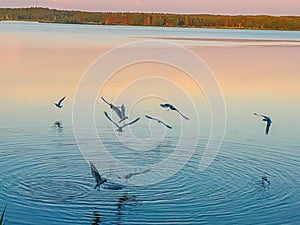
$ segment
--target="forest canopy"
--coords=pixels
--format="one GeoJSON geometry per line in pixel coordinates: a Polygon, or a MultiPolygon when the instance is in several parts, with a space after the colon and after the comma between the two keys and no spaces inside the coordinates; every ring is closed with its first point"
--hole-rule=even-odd
{"type": "Polygon", "coordinates": [[[300,30],[300,16],[279,16],[257,15],[220,15],[198,14],[174,14],[152,13],[139,13],[91,12],[78,11],[60,10],[45,8],[34,7],[32,8],[0,8],[0,20],[33,21],[39,22],[60,23],[85,24],[104,25],[118,25],[153,26],[180,27],[213,28],[227,28],[250,29],[281,30],[300,30]]]}

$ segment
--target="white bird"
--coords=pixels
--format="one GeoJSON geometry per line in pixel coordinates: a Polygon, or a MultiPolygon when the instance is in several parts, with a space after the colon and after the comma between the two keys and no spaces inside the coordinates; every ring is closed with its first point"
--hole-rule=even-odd
{"type": "Polygon", "coordinates": [[[109,105],[112,110],[117,114],[120,119],[119,123],[125,120],[126,119],[128,119],[128,116],[126,116],[125,111],[125,105],[123,104],[119,107],[115,106],[111,103],[110,103],[107,101],[102,97],[101,98],[102,100],[109,105]]]}
{"type": "Polygon", "coordinates": [[[105,179],[102,179],[98,170],[95,165],[91,162],[90,161],[91,173],[94,178],[95,178],[96,184],[94,188],[95,189],[97,188],[98,191],[100,191],[100,185],[108,181],[106,180],[108,179],[103,178],[105,179]]]}
{"type": "Polygon", "coordinates": [[[168,110],[174,110],[178,112],[184,119],[189,120],[189,118],[184,115],[176,108],[172,105],[168,103],[164,103],[166,104],[161,104],[159,105],[163,108],[166,108],[168,110]]]}
{"type": "Polygon", "coordinates": [[[58,103],[54,103],[58,108],[62,108],[62,106],[63,108],[62,103],[66,97],[65,95],[64,97],[59,100],[58,103]]]}
{"type": "Polygon", "coordinates": [[[123,128],[129,125],[131,125],[138,121],[140,119],[139,117],[132,121],[121,126],[116,123],[116,122],[111,119],[107,113],[108,112],[104,112],[105,116],[114,124],[116,125],[118,129],[117,130],[117,131],[122,132],[123,132],[123,128]]]}
{"type": "Polygon", "coordinates": [[[267,123],[266,127],[265,134],[268,135],[270,126],[271,126],[272,121],[270,117],[263,115],[255,113],[253,113],[254,115],[263,117],[263,121],[266,121],[267,123]]]}
{"type": "Polygon", "coordinates": [[[162,124],[166,127],[170,129],[172,129],[172,127],[164,122],[156,118],[146,115],[145,116],[146,118],[157,121],[157,122],[162,124]]]}

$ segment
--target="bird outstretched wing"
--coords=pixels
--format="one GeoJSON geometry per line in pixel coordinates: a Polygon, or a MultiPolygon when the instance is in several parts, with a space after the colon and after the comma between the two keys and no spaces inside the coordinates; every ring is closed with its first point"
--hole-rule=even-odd
{"type": "Polygon", "coordinates": [[[148,115],[145,115],[145,117],[149,119],[158,121],[159,120],[155,118],[148,115]]]}
{"type": "Polygon", "coordinates": [[[167,128],[172,129],[172,127],[164,122],[162,120],[161,123],[167,127],[167,128]]]}
{"type": "Polygon", "coordinates": [[[269,117],[266,116],[261,114],[253,113],[254,115],[264,117],[265,119],[269,117]]]}
{"type": "Polygon", "coordinates": [[[64,97],[59,100],[58,105],[62,105],[61,104],[64,100],[66,97],[65,95],[64,97]]]}
{"type": "Polygon", "coordinates": [[[111,119],[107,113],[107,112],[104,111],[104,113],[108,120],[109,120],[119,128],[121,127],[116,123],[116,122],[111,119]]]}
{"type": "Polygon", "coordinates": [[[177,109],[175,109],[184,119],[188,120],[190,119],[183,114],[177,109]]]}
{"type": "Polygon", "coordinates": [[[140,117],[139,117],[134,120],[128,123],[124,124],[121,128],[123,128],[129,125],[131,125],[135,123],[139,120],[140,120],[140,117]]]}
{"type": "Polygon", "coordinates": [[[164,121],[158,119],[147,115],[145,115],[146,118],[157,121],[159,123],[161,123],[165,126],[170,129],[172,129],[172,127],[164,122],[164,121]]]}
{"type": "Polygon", "coordinates": [[[103,97],[100,98],[107,104],[110,105],[110,103],[103,97]]]}
{"type": "Polygon", "coordinates": [[[95,165],[91,162],[90,161],[91,173],[94,178],[95,178],[96,182],[97,183],[102,180],[101,176],[98,170],[95,165]]]}

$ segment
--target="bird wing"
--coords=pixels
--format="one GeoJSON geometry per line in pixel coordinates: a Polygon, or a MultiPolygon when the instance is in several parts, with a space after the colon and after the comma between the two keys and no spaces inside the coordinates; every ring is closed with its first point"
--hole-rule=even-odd
{"type": "Polygon", "coordinates": [[[269,118],[266,116],[261,114],[253,113],[254,115],[264,117],[265,119],[269,118]]]}
{"type": "Polygon", "coordinates": [[[253,113],[253,114],[257,116],[264,117],[264,118],[267,117],[261,114],[253,113]]]}
{"type": "MultiPolygon", "coordinates": [[[[263,117],[264,118],[263,121],[267,121],[267,123],[272,123],[272,122],[271,118],[265,115],[254,113],[253,112],[254,115],[263,117]]],[[[269,124],[269,126],[270,126],[270,125],[269,124]]]]}
{"type": "Polygon", "coordinates": [[[172,127],[167,124],[163,121],[156,118],[150,117],[152,116],[145,115],[146,118],[153,120],[155,120],[159,123],[161,123],[165,126],[170,129],[172,129],[172,127]]]}
{"type": "Polygon", "coordinates": [[[122,117],[125,117],[125,105],[123,104],[122,103],[121,108],[122,117]]]}
{"type": "Polygon", "coordinates": [[[123,125],[121,128],[123,128],[129,125],[131,125],[137,122],[140,118],[139,116],[138,118],[137,118],[134,120],[128,123],[123,125]]]}
{"type": "Polygon", "coordinates": [[[271,122],[268,121],[266,127],[265,133],[268,134],[269,133],[269,129],[271,125],[271,122]]]}
{"type": "Polygon", "coordinates": [[[184,119],[189,120],[189,118],[184,115],[177,109],[175,109],[184,119]]]}
{"type": "Polygon", "coordinates": [[[91,172],[97,183],[102,180],[102,179],[98,170],[95,165],[91,162],[90,161],[91,171],[91,172]]]}
{"type": "Polygon", "coordinates": [[[172,127],[164,122],[162,121],[160,121],[163,125],[170,129],[172,129],[172,127]]]}
{"type": "Polygon", "coordinates": [[[114,124],[119,128],[121,127],[115,122],[111,119],[107,113],[107,112],[104,111],[105,116],[114,124]]]}
{"type": "Polygon", "coordinates": [[[65,95],[64,97],[59,100],[58,105],[62,105],[61,104],[66,97],[65,95]]]}
{"type": "Polygon", "coordinates": [[[107,101],[106,100],[104,97],[101,97],[101,98],[106,104],[110,105],[111,104],[107,101]]]}
{"type": "Polygon", "coordinates": [[[147,115],[144,116],[149,119],[158,121],[159,120],[155,118],[147,115]]]}

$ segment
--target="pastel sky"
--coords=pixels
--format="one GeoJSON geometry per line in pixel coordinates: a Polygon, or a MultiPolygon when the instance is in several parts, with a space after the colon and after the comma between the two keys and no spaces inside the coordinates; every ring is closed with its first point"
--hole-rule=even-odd
{"type": "Polygon", "coordinates": [[[28,7],[37,6],[61,9],[71,9],[89,11],[124,11],[147,12],[161,12],[184,13],[200,13],[223,14],[257,14],[280,15],[300,15],[300,7],[299,0],[219,0],[150,0],[83,0],[8,0],[0,0],[0,7],[28,7]]]}

